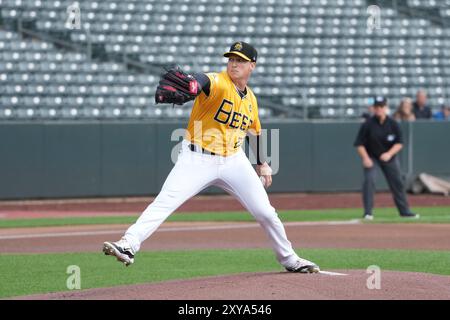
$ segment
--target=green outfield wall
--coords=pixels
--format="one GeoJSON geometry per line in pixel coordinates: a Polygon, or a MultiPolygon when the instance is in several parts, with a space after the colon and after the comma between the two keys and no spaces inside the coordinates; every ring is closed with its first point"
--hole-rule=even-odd
{"type": "MultiPolygon", "coordinates": [[[[140,122],[83,122],[0,123],[0,199],[20,199],[131,196],[145,196],[157,194],[173,165],[171,155],[177,153],[173,149],[181,140],[180,129],[185,128],[186,122],[140,122]]],[[[361,189],[362,168],[353,143],[361,122],[336,122],[264,121],[263,126],[267,129],[268,155],[277,162],[272,165],[278,169],[269,192],[312,192],[357,191],[361,189]],[[275,157],[271,150],[278,151],[279,157],[275,157]]],[[[409,178],[423,172],[441,176],[450,176],[450,122],[415,122],[402,124],[405,146],[400,156],[403,173],[409,178]]],[[[383,176],[378,174],[378,190],[387,189],[383,176]]],[[[205,193],[217,193],[219,189],[209,188],[205,193]]]]}

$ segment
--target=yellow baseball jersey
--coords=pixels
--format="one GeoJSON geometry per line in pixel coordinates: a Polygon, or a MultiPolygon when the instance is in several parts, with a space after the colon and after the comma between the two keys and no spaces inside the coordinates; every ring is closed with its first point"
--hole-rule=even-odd
{"type": "Polygon", "coordinates": [[[258,109],[257,100],[253,92],[247,86],[247,93],[242,99],[234,84],[228,75],[226,70],[220,73],[211,73],[207,74],[210,80],[210,91],[208,96],[203,92],[195,99],[188,125],[185,139],[211,152],[224,156],[228,156],[237,152],[243,143],[248,130],[251,129],[258,136],[261,132],[261,126],[258,115],[258,109]]]}

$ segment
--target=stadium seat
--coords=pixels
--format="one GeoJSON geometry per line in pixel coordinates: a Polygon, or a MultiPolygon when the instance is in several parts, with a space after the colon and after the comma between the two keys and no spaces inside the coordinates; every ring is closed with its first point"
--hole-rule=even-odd
{"type": "MultiPolygon", "coordinates": [[[[245,13],[238,10],[241,0],[192,1],[138,0],[134,2],[110,2],[78,0],[82,11],[82,29],[68,31],[64,24],[68,7],[72,2],[67,0],[47,1],[28,1],[2,0],[1,15],[6,22],[19,18],[33,22],[34,31],[46,34],[60,34],[63,40],[84,46],[89,40],[104,50],[104,56],[92,61],[87,53],[60,49],[50,42],[28,38],[23,40],[17,32],[0,30],[0,81],[2,93],[9,102],[13,96],[15,108],[21,112],[11,112],[7,118],[35,119],[40,117],[51,118],[49,108],[59,106],[61,112],[51,112],[54,116],[69,119],[89,118],[96,109],[95,118],[105,117],[110,119],[160,117],[187,117],[189,109],[163,110],[152,112],[154,91],[163,65],[177,63],[189,72],[207,72],[224,70],[225,60],[221,55],[236,38],[253,43],[259,51],[258,66],[250,83],[257,94],[274,101],[283,101],[287,107],[302,107],[295,105],[304,103],[303,92],[313,92],[308,98],[310,106],[323,107],[323,117],[358,117],[358,106],[331,111],[332,105],[364,104],[364,97],[380,90],[389,94],[395,104],[405,95],[405,89],[422,87],[430,91],[431,104],[436,105],[449,94],[444,89],[450,78],[450,51],[449,28],[422,17],[405,17],[392,8],[383,8],[382,29],[367,32],[366,1],[261,0],[257,3],[250,2],[245,13]],[[149,71],[138,73],[120,61],[125,53],[137,62],[149,65],[149,71]],[[30,117],[28,108],[37,108],[30,117]],[[69,103],[55,103],[60,99],[69,103]]],[[[450,0],[408,0],[405,5],[412,9],[432,9],[443,17],[450,17],[450,0]]],[[[276,110],[266,109],[260,116],[272,116],[277,114],[276,110]]]]}

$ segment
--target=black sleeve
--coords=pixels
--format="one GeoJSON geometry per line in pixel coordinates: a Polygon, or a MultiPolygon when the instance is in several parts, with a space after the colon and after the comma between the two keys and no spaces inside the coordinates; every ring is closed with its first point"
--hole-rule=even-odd
{"type": "Polygon", "coordinates": [[[367,122],[366,122],[362,124],[360,128],[357,136],[355,140],[354,145],[356,147],[363,146],[366,144],[367,140],[368,127],[367,122]]]}
{"type": "Polygon", "coordinates": [[[402,131],[400,126],[397,122],[393,122],[394,124],[394,130],[395,138],[394,143],[397,144],[403,144],[403,138],[402,131]]]}
{"type": "Polygon", "coordinates": [[[202,89],[206,96],[209,96],[210,92],[210,80],[208,76],[207,76],[203,73],[197,73],[193,75],[194,77],[200,85],[202,89]]]}
{"type": "Polygon", "coordinates": [[[267,160],[264,158],[265,152],[264,147],[261,135],[259,135],[256,137],[257,141],[257,163],[258,165],[262,165],[267,160]]]}
{"type": "Polygon", "coordinates": [[[266,163],[264,146],[261,135],[256,135],[251,134],[249,137],[250,133],[246,138],[254,155],[256,155],[257,166],[258,165],[262,165],[265,161],[266,163]]]}

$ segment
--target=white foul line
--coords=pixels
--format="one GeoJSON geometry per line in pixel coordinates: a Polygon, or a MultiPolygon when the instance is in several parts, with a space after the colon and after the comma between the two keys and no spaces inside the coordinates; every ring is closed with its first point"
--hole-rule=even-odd
{"type": "MultiPolygon", "coordinates": [[[[103,231],[88,231],[66,232],[43,233],[15,235],[8,235],[0,236],[0,240],[26,239],[39,238],[69,237],[84,236],[109,235],[121,234],[126,230],[105,230],[103,231]]],[[[170,232],[193,231],[227,230],[232,229],[260,228],[259,224],[255,223],[240,223],[238,224],[207,226],[183,227],[170,227],[158,229],[156,232],[170,232]]],[[[326,222],[291,222],[283,224],[287,227],[298,226],[316,226],[345,225],[358,224],[360,221],[355,221],[326,222]]]]}
{"type": "Polygon", "coordinates": [[[320,274],[323,274],[333,276],[348,276],[348,274],[339,273],[326,271],[319,271],[320,274]]]}
{"type": "Polygon", "coordinates": [[[50,233],[33,234],[25,235],[16,235],[0,236],[0,240],[9,240],[22,239],[43,238],[66,237],[85,236],[102,235],[106,235],[119,234],[124,232],[117,230],[115,231],[102,231],[80,232],[72,232],[50,233]]]}

